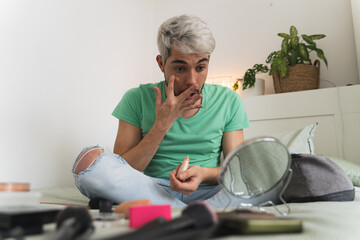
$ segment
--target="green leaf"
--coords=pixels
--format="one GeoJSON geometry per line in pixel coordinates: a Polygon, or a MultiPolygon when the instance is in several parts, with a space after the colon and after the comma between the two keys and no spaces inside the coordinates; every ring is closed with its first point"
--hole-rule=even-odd
{"type": "Polygon", "coordinates": [[[309,37],[313,40],[318,40],[323,38],[327,36],[323,34],[316,34],[314,35],[310,35],[309,37]]]}
{"type": "Polygon", "coordinates": [[[272,75],[276,72],[278,71],[278,67],[280,60],[280,59],[281,58],[277,57],[273,59],[271,66],[270,73],[268,74],[272,75]]]}
{"type": "Polygon", "coordinates": [[[286,56],[287,55],[289,50],[288,47],[288,39],[283,39],[281,47],[282,54],[286,56]]]}
{"type": "Polygon", "coordinates": [[[278,37],[279,36],[283,38],[288,39],[291,37],[287,34],[285,33],[278,33],[278,37]]]}
{"type": "Polygon", "coordinates": [[[289,65],[293,66],[293,65],[297,64],[297,55],[295,54],[293,54],[289,56],[289,65]]]}
{"type": "Polygon", "coordinates": [[[306,45],[307,48],[315,51],[317,50],[317,47],[316,47],[312,45],[306,45]]]}
{"type": "Polygon", "coordinates": [[[275,67],[272,67],[270,70],[269,75],[272,75],[277,71],[275,67]]]}
{"type": "Polygon", "coordinates": [[[286,76],[288,75],[288,65],[286,59],[282,58],[282,60],[281,58],[278,66],[278,74],[281,76],[279,77],[286,76]]]}
{"type": "Polygon", "coordinates": [[[276,57],[277,53],[278,52],[274,51],[272,53],[271,52],[267,58],[266,63],[269,63],[273,61],[274,57],[276,57]]]}
{"type": "Polygon", "coordinates": [[[272,75],[276,72],[281,76],[286,76],[288,73],[288,69],[287,62],[286,58],[282,58],[278,57],[276,59],[275,57],[271,66],[271,69],[269,74],[272,75]]]}
{"type": "Polygon", "coordinates": [[[292,49],[296,50],[299,44],[299,37],[297,36],[291,36],[290,41],[290,45],[291,49],[292,49]]]}
{"type": "Polygon", "coordinates": [[[316,46],[316,44],[312,39],[312,38],[306,35],[302,35],[303,40],[307,43],[311,45],[316,46]]]}
{"type": "Polygon", "coordinates": [[[248,69],[245,74],[244,77],[243,85],[241,86],[243,86],[243,90],[245,90],[245,89],[253,87],[255,84],[255,79],[256,81],[255,74],[255,70],[253,69],[248,69]]]}
{"type": "Polygon", "coordinates": [[[297,29],[295,28],[297,27],[291,26],[290,29],[290,35],[292,36],[296,36],[298,33],[297,29]]]}
{"type": "Polygon", "coordinates": [[[264,73],[268,72],[268,67],[266,65],[260,64],[255,64],[253,67],[254,71],[255,69],[255,74],[259,73],[262,72],[260,73],[264,73]]]}
{"type": "Polygon", "coordinates": [[[323,51],[324,50],[318,49],[315,51],[317,52],[317,56],[324,61],[327,67],[328,67],[328,63],[323,51]]]}
{"type": "Polygon", "coordinates": [[[306,45],[302,43],[302,44],[299,45],[299,54],[302,59],[306,61],[309,61],[309,52],[307,50],[306,45]]]}

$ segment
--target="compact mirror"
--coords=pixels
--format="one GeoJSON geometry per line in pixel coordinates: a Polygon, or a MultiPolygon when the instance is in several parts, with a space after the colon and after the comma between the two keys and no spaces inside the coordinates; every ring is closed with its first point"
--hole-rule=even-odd
{"type": "Polygon", "coordinates": [[[267,199],[267,196],[274,196],[281,201],[283,201],[281,195],[287,184],[283,180],[288,173],[291,173],[290,165],[291,161],[290,155],[286,147],[277,139],[269,137],[262,137],[264,138],[259,138],[248,140],[238,146],[227,155],[222,165],[221,179],[220,180],[226,190],[232,195],[245,200],[244,202],[253,203],[252,205],[259,205],[265,202],[270,201],[274,202],[274,199],[267,199]],[[261,198],[261,202],[255,200],[261,198]],[[254,198],[254,202],[250,200],[254,198]]]}

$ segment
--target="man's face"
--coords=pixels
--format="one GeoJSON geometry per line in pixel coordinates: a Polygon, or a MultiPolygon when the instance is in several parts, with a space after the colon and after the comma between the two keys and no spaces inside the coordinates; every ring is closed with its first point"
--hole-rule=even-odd
{"type": "MultiPolygon", "coordinates": [[[[170,55],[167,59],[165,65],[163,64],[162,59],[160,55],[157,57],[157,61],[162,72],[164,72],[166,85],[164,86],[167,87],[170,76],[173,75],[175,76],[174,91],[176,97],[190,87],[196,84],[198,85],[198,93],[200,93],[203,86],[207,77],[209,61],[209,55],[201,54],[184,54],[180,52],[173,48],[170,55]]],[[[193,94],[197,92],[191,93],[193,94]]]]}

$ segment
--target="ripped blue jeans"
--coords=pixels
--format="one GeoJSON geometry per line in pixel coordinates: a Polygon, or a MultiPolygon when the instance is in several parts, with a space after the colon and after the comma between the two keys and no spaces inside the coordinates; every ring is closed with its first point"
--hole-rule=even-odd
{"type": "MultiPolygon", "coordinates": [[[[169,179],[150,177],[133,168],[119,155],[107,151],[104,151],[94,160],[93,164],[77,174],[73,171],[76,166],[76,160],[72,170],[75,180],[75,184],[81,193],[90,199],[95,198],[102,198],[107,199],[116,203],[121,203],[127,201],[142,199],[149,199],[154,204],[170,204],[174,207],[186,207],[188,203],[198,200],[206,200],[212,208],[223,208],[229,204],[229,206],[239,206],[240,200],[228,193],[220,184],[212,186],[204,184],[201,184],[197,190],[190,195],[186,195],[175,191],[170,188],[170,183],[169,179]]],[[[94,147],[84,148],[77,158],[86,150],[94,147]]]]}

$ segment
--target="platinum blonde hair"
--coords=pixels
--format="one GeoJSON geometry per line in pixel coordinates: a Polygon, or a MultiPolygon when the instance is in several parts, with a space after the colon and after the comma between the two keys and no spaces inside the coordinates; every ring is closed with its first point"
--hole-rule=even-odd
{"type": "Polygon", "coordinates": [[[211,32],[206,23],[199,18],[200,17],[185,15],[181,15],[169,19],[164,22],[160,27],[158,31],[157,42],[158,48],[164,64],[171,53],[171,49],[174,47],[179,51],[184,54],[205,54],[210,55],[215,48],[215,40],[211,32]]]}

